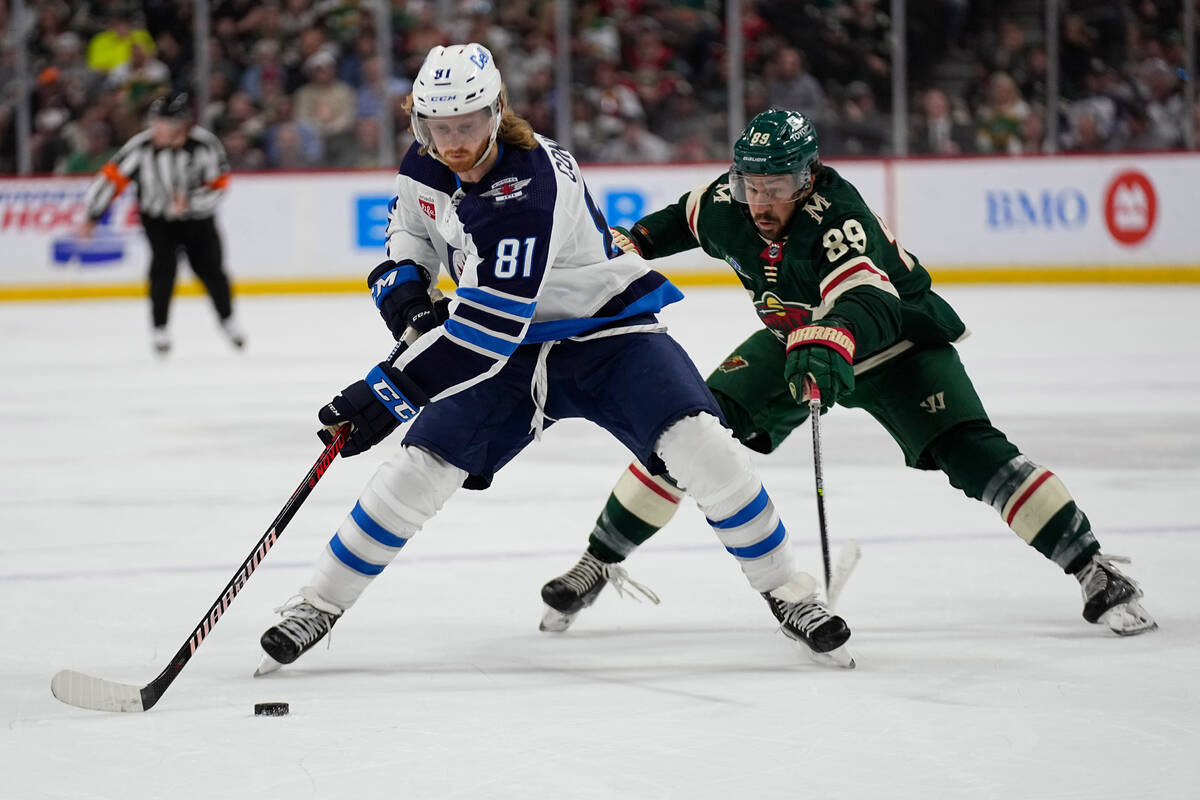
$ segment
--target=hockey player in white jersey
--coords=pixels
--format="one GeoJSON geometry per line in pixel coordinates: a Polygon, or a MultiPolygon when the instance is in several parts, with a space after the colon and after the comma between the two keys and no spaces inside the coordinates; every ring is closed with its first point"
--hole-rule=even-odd
{"type": "Polygon", "coordinates": [[[387,228],[387,259],[367,279],[378,307],[396,339],[408,331],[423,332],[396,360],[378,364],[318,412],[324,441],[341,425],[353,426],[342,456],[360,454],[412,419],[401,446],[377,471],[322,553],[309,581],[279,610],[283,619],[263,633],[261,675],[293,661],[317,642],[459,487],[486,489],[497,471],[558,418],[577,417],[594,421],[627,446],[651,474],[667,470],[701,507],[721,542],[737,561],[752,587],[763,595],[785,634],[804,645],[818,661],[853,667],[845,645],[851,631],[818,598],[815,579],[793,564],[786,530],[749,457],[723,424],[718,407],[693,364],[654,314],[683,296],[666,278],[614,246],[605,219],[592,200],[573,156],[508,110],[500,74],[487,49],[475,43],[432,48],[420,70],[409,99],[415,143],[401,163],[387,228]],[[429,294],[442,267],[458,287],[452,300],[435,304],[429,294]]]}

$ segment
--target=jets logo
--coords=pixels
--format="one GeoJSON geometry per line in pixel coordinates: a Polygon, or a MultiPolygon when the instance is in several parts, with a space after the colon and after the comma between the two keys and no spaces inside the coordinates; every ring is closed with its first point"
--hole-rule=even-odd
{"type": "Polygon", "coordinates": [[[773,331],[780,340],[784,340],[791,331],[810,323],[812,319],[812,308],[799,303],[786,303],[772,293],[766,292],[755,303],[755,309],[764,325],[773,331]]]}
{"type": "Polygon", "coordinates": [[[733,355],[719,365],[718,370],[724,373],[729,373],[749,366],[748,361],[743,357],[739,355],[733,355]]]}
{"type": "Polygon", "coordinates": [[[480,193],[482,197],[496,198],[496,202],[518,198],[524,195],[523,189],[531,182],[533,178],[518,179],[514,177],[509,177],[497,182],[487,191],[480,193]]]}

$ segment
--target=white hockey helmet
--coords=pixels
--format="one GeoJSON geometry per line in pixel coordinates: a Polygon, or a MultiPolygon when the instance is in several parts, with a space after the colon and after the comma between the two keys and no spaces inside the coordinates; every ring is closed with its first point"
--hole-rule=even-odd
{"type": "Polygon", "coordinates": [[[436,47],[429,52],[414,81],[412,93],[412,120],[415,137],[421,145],[433,149],[433,143],[427,123],[429,119],[452,117],[486,109],[491,113],[491,144],[495,139],[500,123],[502,78],[489,49],[477,43],[436,47]]]}

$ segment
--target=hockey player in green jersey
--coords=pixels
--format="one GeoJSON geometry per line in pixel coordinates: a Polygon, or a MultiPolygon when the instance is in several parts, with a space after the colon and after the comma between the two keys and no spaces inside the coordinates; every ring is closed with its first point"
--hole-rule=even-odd
{"type": "MultiPolygon", "coordinates": [[[[1140,603],[1141,589],[1112,564],[1127,559],[1103,555],[1086,516],[1056,474],[1032,461],[992,425],[953,345],[968,332],[955,311],[931,289],[930,276],[915,256],[905,250],[850,183],[819,160],[817,133],[808,118],[796,112],[774,109],[757,114],[734,144],[731,170],[665,208],[641,218],[630,230],[613,228],[614,241],[623,249],[651,260],[698,247],[729,264],[751,297],[764,327],[738,346],[706,381],[735,436],[750,449],[768,454],[808,418],[809,403],[802,388],[807,375],[818,384],[823,412],[835,404],[867,410],[897,442],[909,467],[942,471],[963,494],[991,505],[1018,536],[1081,583],[1084,620],[1105,625],[1119,635],[1135,635],[1157,627],[1140,603]]],[[[620,563],[671,519],[687,489],[632,462],[621,476],[595,524],[585,553],[576,565],[541,589],[546,608],[541,630],[564,631],[609,581],[620,591],[629,577],[620,563]]]]}

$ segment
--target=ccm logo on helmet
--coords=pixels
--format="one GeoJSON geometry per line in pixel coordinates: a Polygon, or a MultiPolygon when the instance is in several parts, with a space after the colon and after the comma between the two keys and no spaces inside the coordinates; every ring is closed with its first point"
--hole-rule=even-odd
{"type": "Polygon", "coordinates": [[[440,96],[434,96],[429,98],[429,102],[442,102],[451,101],[457,99],[457,95],[444,95],[440,96]]]}

